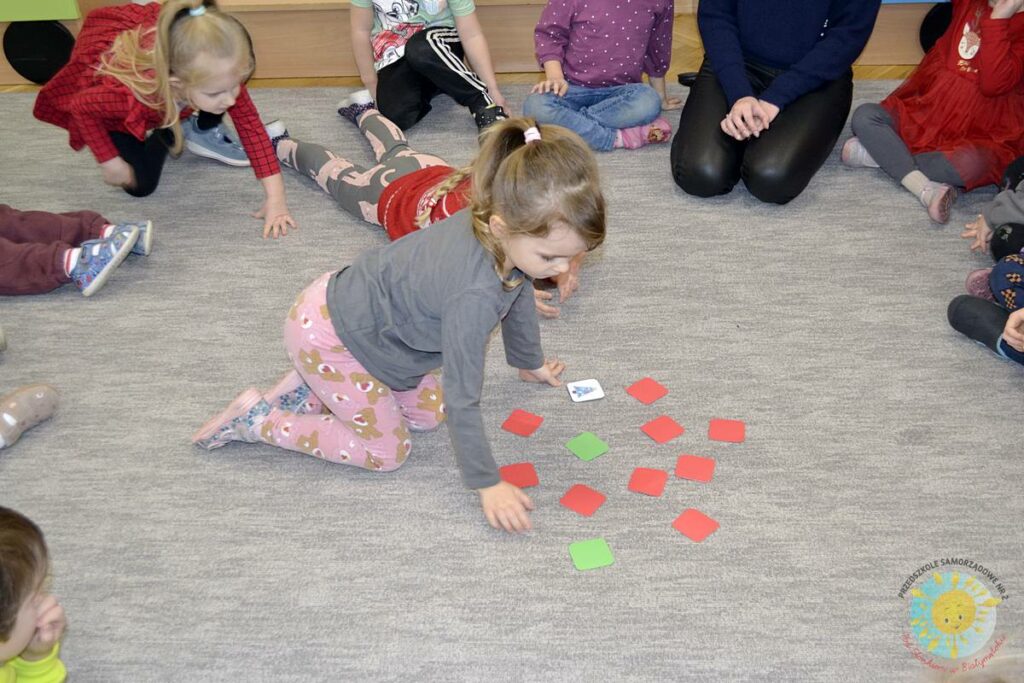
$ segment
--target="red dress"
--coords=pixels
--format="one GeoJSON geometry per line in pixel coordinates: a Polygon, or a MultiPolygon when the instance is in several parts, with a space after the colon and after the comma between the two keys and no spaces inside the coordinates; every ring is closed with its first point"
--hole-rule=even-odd
{"type": "Polygon", "coordinates": [[[949,28],[906,81],[880,103],[894,118],[897,132],[913,154],[937,151],[944,153],[970,189],[999,182],[1003,171],[1010,162],[1024,154],[1024,13],[1018,13],[1009,19],[991,19],[991,8],[986,0],[953,0],[954,16],[949,28]]]}
{"type": "MultiPolygon", "coordinates": [[[[150,130],[160,127],[164,114],[138,100],[129,88],[114,78],[96,73],[102,55],[109,50],[119,33],[142,26],[146,29],[155,28],[161,5],[155,2],[144,5],[128,5],[99,8],[88,15],[77,38],[70,60],[39,92],[33,112],[37,119],[69,130],[69,145],[76,151],[87,145],[99,163],[115,158],[119,155],[109,135],[111,131],[127,133],[142,141],[150,130]]],[[[255,106],[243,85],[234,105],[227,110],[258,179],[280,173],[278,161],[255,106]]],[[[182,119],[191,114],[191,109],[187,108],[181,112],[182,119]]]]}

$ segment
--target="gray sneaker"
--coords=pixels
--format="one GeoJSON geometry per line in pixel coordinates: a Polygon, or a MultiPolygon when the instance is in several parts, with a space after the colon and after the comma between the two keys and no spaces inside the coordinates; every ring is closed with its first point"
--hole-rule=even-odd
{"type": "Polygon", "coordinates": [[[251,163],[243,147],[229,135],[222,123],[206,130],[200,130],[197,125],[198,117],[194,115],[181,123],[186,148],[191,152],[199,156],[216,160],[228,165],[238,167],[249,167],[251,163]]]}

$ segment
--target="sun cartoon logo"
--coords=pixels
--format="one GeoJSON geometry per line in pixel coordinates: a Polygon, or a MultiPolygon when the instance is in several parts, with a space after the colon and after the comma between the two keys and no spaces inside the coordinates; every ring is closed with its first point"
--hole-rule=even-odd
{"type": "Polygon", "coordinates": [[[931,653],[952,660],[971,655],[983,647],[993,634],[996,624],[996,607],[1002,601],[990,593],[987,587],[972,575],[958,572],[933,573],[932,578],[913,590],[909,613],[909,622],[921,646],[931,653]]]}

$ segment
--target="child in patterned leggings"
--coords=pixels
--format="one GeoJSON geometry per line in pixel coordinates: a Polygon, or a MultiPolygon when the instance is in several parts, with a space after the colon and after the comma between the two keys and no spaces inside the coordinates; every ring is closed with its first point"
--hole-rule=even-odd
{"type": "Polygon", "coordinates": [[[296,371],[266,395],[250,387],[192,436],[196,444],[211,450],[233,441],[259,442],[373,470],[394,470],[406,460],[412,447],[409,430],[432,429],[447,417],[458,466],[467,487],[478,491],[487,522],[510,532],[529,529],[530,498],[518,488],[500,479],[485,433],[480,406],[487,344],[495,326],[501,326],[506,358],[522,380],[559,386],[564,363],[544,357],[530,280],[566,273],[573,258],[604,240],[605,213],[595,157],[578,135],[558,127],[539,126],[522,117],[497,123],[485,134],[473,172],[472,210],[461,210],[439,224],[363,254],[342,270],[322,275],[300,294],[285,320],[285,346],[296,371]],[[435,373],[443,365],[444,394],[435,373]]]}
{"type": "MultiPolygon", "coordinates": [[[[401,129],[377,110],[372,103],[351,105],[339,112],[358,127],[371,145],[377,163],[372,166],[361,166],[317,144],[296,139],[287,134],[274,140],[277,157],[282,165],[312,179],[348,213],[367,222],[384,228],[391,241],[449,217],[469,205],[471,190],[470,182],[471,168],[455,169],[439,157],[412,149],[401,129]]],[[[576,289],[581,258],[572,263],[568,272],[554,278],[560,293],[560,302],[564,302],[576,289]]],[[[553,298],[550,292],[535,289],[535,303],[541,316],[552,318],[559,316],[559,309],[545,302],[553,298]]]]}

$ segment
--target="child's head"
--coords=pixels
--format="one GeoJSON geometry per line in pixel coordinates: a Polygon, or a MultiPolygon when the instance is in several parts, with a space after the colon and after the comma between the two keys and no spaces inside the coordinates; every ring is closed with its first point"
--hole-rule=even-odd
{"type": "Polygon", "coordinates": [[[560,126],[540,125],[530,118],[511,118],[495,124],[483,136],[479,153],[472,166],[472,208],[474,231],[479,241],[494,257],[496,270],[509,287],[519,283],[506,280],[509,266],[517,267],[529,276],[537,278],[551,277],[564,271],[573,255],[598,247],[605,238],[605,203],[601,189],[596,159],[586,143],[576,134],[560,126]]]}
{"type": "Polygon", "coordinates": [[[179,125],[178,102],[186,103],[194,108],[216,114],[222,113],[234,104],[241,84],[249,78],[256,65],[250,36],[240,22],[231,16],[219,11],[215,0],[167,0],[161,8],[152,47],[144,47],[144,32],[140,29],[124,32],[115,41],[109,53],[104,56],[101,70],[126,84],[140,100],[164,112],[163,127],[172,128],[175,136],[174,152],[180,151],[182,139],[179,125]]]}
{"type": "Polygon", "coordinates": [[[42,532],[33,522],[17,512],[0,506],[0,664],[22,652],[32,639],[36,626],[35,602],[48,569],[48,553],[42,532]]]}

